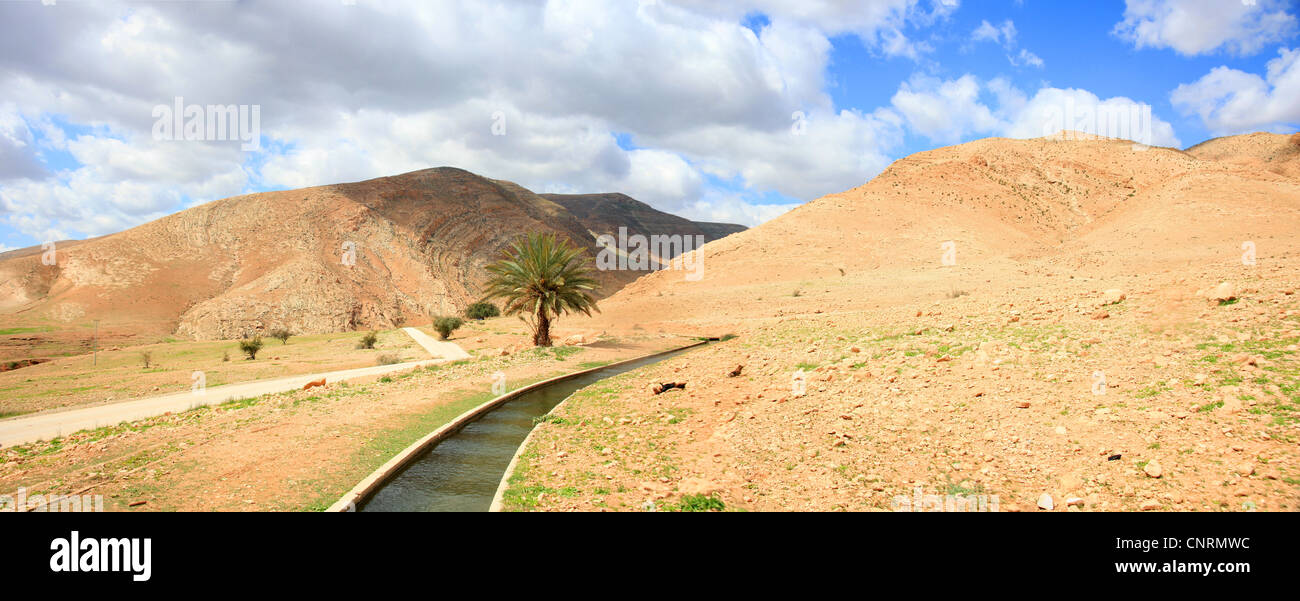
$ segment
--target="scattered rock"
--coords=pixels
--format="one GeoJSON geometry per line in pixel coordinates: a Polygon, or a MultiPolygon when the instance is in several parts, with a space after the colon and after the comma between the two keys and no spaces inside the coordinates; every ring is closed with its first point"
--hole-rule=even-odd
{"type": "Polygon", "coordinates": [[[1235,286],[1229,282],[1224,281],[1208,291],[1207,295],[1209,299],[1214,301],[1225,302],[1233,300],[1237,298],[1235,286]]]}
{"type": "Polygon", "coordinates": [[[1162,467],[1158,461],[1152,458],[1143,468],[1143,470],[1146,475],[1152,478],[1160,478],[1163,473],[1162,467]]]}
{"type": "Polygon", "coordinates": [[[687,382],[666,382],[668,383],[654,384],[650,387],[653,394],[658,395],[674,389],[680,389],[685,390],[687,382]]]}
{"type": "Polygon", "coordinates": [[[1037,504],[1038,507],[1043,510],[1054,510],[1054,505],[1052,497],[1047,493],[1042,493],[1039,498],[1037,504]]]}
{"type": "Polygon", "coordinates": [[[1120,289],[1109,289],[1103,292],[1103,304],[1108,305],[1116,304],[1125,300],[1127,295],[1120,289]]]}

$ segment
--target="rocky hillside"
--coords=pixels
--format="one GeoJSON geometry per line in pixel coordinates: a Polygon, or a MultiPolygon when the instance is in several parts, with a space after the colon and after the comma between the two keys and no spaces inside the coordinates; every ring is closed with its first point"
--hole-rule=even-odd
{"type": "Polygon", "coordinates": [[[621,193],[605,193],[601,194],[542,194],[543,197],[565,207],[592,232],[597,235],[606,234],[617,235],[620,227],[626,227],[629,234],[651,235],[656,233],[689,236],[703,235],[706,243],[747,229],[741,225],[721,223],[697,222],[659,211],[646,204],[621,193]]]}
{"type": "Polygon", "coordinates": [[[1300,179],[1300,134],[1285,135],[1264,133],[1216,138],[1189,148],[1187,152],[1200,159],[1222,161],[1262,169],[1290,177],[1300,179]]]}
{"type": "MultiPolygon", "coordinates": [[[[564,207],[513,183],[485,178],[457,168],[436,168],[361,182],[238,196],[204,204],[120,233],[77,243],[59,244],[56,265],[43,265],[39,248],[13,251],[0,258],[0,323],[10,326],[37,324],[55,329],[96,319],[140,332],[171,333],[195,339],[235,338],[283,326],[303,334],[390,326],[427,320],[430,315],[455,313],[478,298],[487,263],[496,260],[512,239],[524,232],[552,231],[596,252],[593,231],[619,219],[617,214],[602,209],[600,223],[585,223],[564,207]]],[[[654,233],[656,227],[678,228],[693,223],[654,211],[628,198],[638,209],[625,219],[654,233]]],[[[642,274],[627,271],[601,271],[602,295],[611,293],[642,274]]]]}

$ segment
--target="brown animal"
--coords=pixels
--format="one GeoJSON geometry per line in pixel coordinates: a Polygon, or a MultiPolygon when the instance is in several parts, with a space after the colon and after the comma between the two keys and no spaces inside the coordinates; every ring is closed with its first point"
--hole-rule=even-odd
{"type": "Polygon", "coordinates": [[[740,376],[742,372],[744,367],[743,365],[738,365],[735,369],[728,373],[728,377],[735,377],[740,376]]]}
{"type": "Polygon", "coordinates": [[[314,387],[322,387],[326,385],[326,381],[325,377],[315,381],[308,382],[301,390],[308,390],[314,387]]]}

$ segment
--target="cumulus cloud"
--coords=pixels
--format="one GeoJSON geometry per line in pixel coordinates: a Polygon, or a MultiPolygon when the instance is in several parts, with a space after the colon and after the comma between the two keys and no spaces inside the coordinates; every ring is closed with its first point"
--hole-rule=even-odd
{"type": "Polygon", "coordinates": [[[1253,54],[1266,46],[1286,39],[1295,33],[1297,21],[1295,16],[1287,11],[1288,0],[1127,0],[1123,20],[1115,26],[1114,33],[1139,48],[1170,48],[1181,54],[1191,56],[1213,52],[1221,48],[1238,55],[1253,54]]]}
{"type": "Polygon", "coordinates": [[[456,166],[542,191],[623,191],[665,210],[734,216],[751,225],[776,213],[771,194],[801,200],[860,184],[888,165],[888,151],[901,143],[901,119],[891,111],[836,111],[825,89],[832,35],[852,34],[883,56],[921,56],[929,47],[914,32],[949,16],[959,3],[948,0],[709,0],[511,2],[499,5],[455,0],[319,3],[306,10],[294,3],[0,3],[0,82],[8,103],[0,115],[0,219],[34,238],[106,234],[193,204],[252,189],[297,187],[358,180],[440,165],[456,166]],[[155,140],[153,109],[179,98],[199,105],[258,106],[263,149],[242,153],[237,142],[155,140]],[[54,174],[22,159],[37,156],[42,144],[69,159],[54,174]],[[710,188],[711,177],[733,182],[725,195],[710,188]],[[768,18],[753,30],[741,22],[755,12],[768,18]],[[635,141],[635,148],[618,144],[618,135],[635,141]],[[795,113],[805,125],[795,133],[795,113]]]}
{"type": "Polygon", "coordinates": [[[909,81],[902,84],[891,100],[893,106],[905,119],[910,129],[935,141],[946,143],[954,143],[974,133],[992,131],[998,128],[999,122],[990,108],[980,102],[981,87],[975,76],[967,74],[957,79],[944,81],[923,75],[913,76],[909,81]]]}
{"type": "Polygon", "coordinates": [[[1300,49],[1281,48],[1277,58],[1270,60],[1264,77],[1223,66],[1218,67],[1195,82],[1178,86],[1171,95],[1171,103],[1184,114],[1196,114],[1210,130],[1219,135],[1235,134],[1262,129],[1281,133],[1293,131],[1300,122],[1300,59],[1300,49]]]}
{"type": "Polygon", "coordinates": [[[1171,125],[1155,116],[1151,106],[1125,97],[1100,98],[1087,90],[1043,87],[1030,96],[1003,79],[995,79],[983,84],[971,74],[956,79],[942,80],[925,76],[915,76],[903,84],[892,99],[893,108],[904,118],[909,129],[936,142],[952,143],[978,135],[995,135],[1022,139],[1048,136],[1067,130],[1133,140],[1145,144],[1176,147],[1181,145],[1171,125]]]}
{"type": "Polygon", "coordinates": [[[0,106],[0,180],[24,178],[37,179],[46,176],[46,170],[35,154],[34,137],[26,122],[10,107],[0,106]]]}

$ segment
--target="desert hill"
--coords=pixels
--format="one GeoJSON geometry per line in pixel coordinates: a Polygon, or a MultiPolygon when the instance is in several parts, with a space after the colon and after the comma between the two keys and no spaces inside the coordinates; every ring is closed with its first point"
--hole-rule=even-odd
{"type": "MultiPolygon", "coordinates": [[[[662,322],[733,324],[748,319],[818,310],[829,311],[891,306],[920,299],[932,301],[977,287],[995,291],[1017,287],[1032,273],[1061,278],[1126,278],[1137,272],[1158,272],[1194,265],[1239,265],[1244,241],[1255,242],[1259,256],[1287,257],[1300,250],[1294,231],[1300,223],[1300,182],[1260,166],[1261,149],[1286,140],[1284,136],[1220,140],[1187,151],[1158,147],[1138,149],[1129,141],[1102,139],[986,139],[920,153],[901,159],[863,186],[814,200],[760,226],[706,245],[701,252],[704,279],[687,282],[680,272],[664,271],[639,279],[602,304],[602,326],[628,320],[641,325],[662,322]],[[942,263],[950,240],[954,266],[942,263]]],[[[1266,156],[1286,157],[1291,150],[1278,148],[1266,156]]]]}
{"type": "Polygon", "coordinates": [[[693,261],[703,265],[702,278],[691,282],[678,271],[660,271],[636,281],[602,303],[601,315],[561,321],[562,328],[708,334],[727,339],[567,400],[529,436],[529,469],[511,480],[515,510],[550,511],[676,507],[692,495],[709,495],[728,510],[781,511],[955,510],[959,498],[999,506],[1001,511],[1294,511],[1300,504],[1300,293],[1300,181],[1274,170],[1290,152],[1269,135],[1222,139],[1193,149],[1143,148],[1122,140],[1057,138],[1030,140],[989,139],[920,153],[898,161],[864,186],[809,202],[772,221],[703,246],[693,261]],[[590,473],[604,477],[599,492],[582,485],[590,473]],[[536,493],[574,485],[571,496],[536,493]]]}
{"type": "Polygon", "coordinates": [[[1253,167],[1300,179],[1300,134],[1285,135],[1266,133],[1254,133],[1245,135],[1223,137],[1209,140],[1187,149],[1188,153],[1200,159],[1222,161],[1244,166],[1253,167]]]}
{"type": "MultiPolygon", "coordinates": [[[[455,313],[478,297],[486,266],[521,232],[552,231],[596,252],[592,229],[564,207],[513,183],[488,179],[460,169],[444,167],[354,183],[245,195],[210,202],[119,233],[87,241],[58,245],[58,265],[42,265],[40,247],[9,252],[0,261],[0,319],[7,325],[84,323],[96,318],[120,328],[200,339],[234,338],[282,326],[304,334],[392,326],[400,323],[425,321],[429,315],[455,313]]],[[[640,273],[608,271],[599,274],[605,295],[636,278],[640,273]]],[[[643,222],[656,212],[642,205],[634,218],[643,222]]],[[[662,215],[657,222],[673,223],[662,215]]]]}

